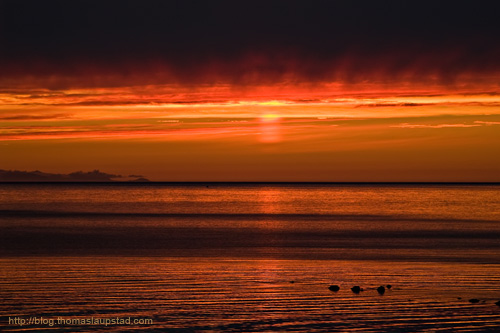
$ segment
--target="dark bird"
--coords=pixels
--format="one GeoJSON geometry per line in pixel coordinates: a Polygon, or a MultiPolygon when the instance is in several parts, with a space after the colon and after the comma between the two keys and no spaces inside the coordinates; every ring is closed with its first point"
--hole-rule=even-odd
{"type": "Polygon", "coordinates": [[[361,286],[355,286],[351,288],[352,291],[357,294],[361,292],[360,291],[364,290],[361,288],[359,287],[361,286]]]}
{"type": "Polygon", "coordinates": [[[377,292],[381,295],[383,295],[385,292],[385,287],[383,286],[381,286],[377,288],[377,292]]]}
{"type": "Polygon", "coordinates": [[[472,298],[474,299],[469,299],[469,302],[472,303],[479,303],[479,299],[472,298]]]}
{"type": "Polygon", "coordinates": [[[340,287],[337,285],[331,285],[327,288],[331,291],[332,291],[336,292],[340,290],[340,287]]]}
{"type": "Polygon", "coordinates": [[[388,288],[386,289],[391,289],[392,287],[393,286],[389,284],[385,286],[388,288]]]}

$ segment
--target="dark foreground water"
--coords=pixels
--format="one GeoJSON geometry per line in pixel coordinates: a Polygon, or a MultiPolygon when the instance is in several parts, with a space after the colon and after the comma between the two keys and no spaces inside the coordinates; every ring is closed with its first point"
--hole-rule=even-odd
{"type": "Polygon", "coordinates": [[[343,186],[337,185],[183,185],[32,185],[5,185],[0,186],[0,330],[10,331],[37,330],[72,331],[140,331],[151,330],[173,332],[216,331],[258,332],[262,331],[329,332],[361,331],[366,332],[500,332],[500,307],[494,304],[500,300],[500,186],[416,185],[343,186]],[[393,285],[381,296],[375,288],[388,284],[393,285]],[[365,290],[356,295],[349,288],[356,284],[365,290]],[[327,290],[332,283],[340,286],[338,293],[327,290]]]}

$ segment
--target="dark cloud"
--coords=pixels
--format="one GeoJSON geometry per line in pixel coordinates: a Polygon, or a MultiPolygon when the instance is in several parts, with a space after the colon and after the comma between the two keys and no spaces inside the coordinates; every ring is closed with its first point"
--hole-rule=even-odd
{"type": "Polygon", "coordinates": [[[84,172],[80,171],[68,174],[58,174],[46,173],[39,171],[37,171],[0,170],[0,182],[106,182],[113,181],[123,176],[104,173],[97,170],[90,172],[84,172]]]}
{"type": "Polygon", "coordinates": [[[56,89],[61,87],[177,83],[189,84],[227,82],[238,84],[251,84],[262,81],[273,82],[290,80],[363,82],[384,80],[415,81],[436,80],[445,85],[472,75],[480,76],[500,71],[500,22],[497,16],[500,4],[492,2],[428,1],[260,1],[185,1],[46,1],[42,2],[4,1],[0,2],[0,68],[2,75],[0,86],[31,84],[56,89]]]}
{"type": "Polygon", "coordinates": [[[4,116],[0,116],[0,120],[18,120],[22,121],[27,120],[36,120],[67,119],[72,117],[72,115],[70,114],[55,114],[53,115],[22,115],[4,116]]]}
{"type": "Polygon", "coordinates": [[[430,102],[428,103],[379,103],[367,104],[357,105],[356,108],[377,107],[411,107],[424,106],[435,105],[438,103],[434,103],[430,102]]]}

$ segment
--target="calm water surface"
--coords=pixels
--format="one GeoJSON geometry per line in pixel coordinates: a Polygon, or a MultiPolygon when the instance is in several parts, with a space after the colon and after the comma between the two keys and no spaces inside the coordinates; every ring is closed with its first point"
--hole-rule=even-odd
{"type": "Polygon", "coordinates": [[[9,185],[3,184],[0,190],[0,330],[108,331],[149,330],[178,332],[219,331],[253,332],[266,331],[318,332],[351,331],[376,332],[465,332],[500,331],[500,307],[494,304],[500,300],[500,186],[387,186],[291,185],[191,185],[181,186],[153,185],[9,185]],[[14,324],[13,318],[114,318],[151,319],[153,324],[108,325],[14,324]],[[377,294],[376,287],[389,284],[394,286],[383,295],[377,294]],[[355,295],[349,288],[358,284],[366,290],[355,295]],[[340,285],[340,291],[332,292],[327,289],[330,284],[340,285]],[[472,298],[478,299],[480,303],[469,303],[472,298]]]}

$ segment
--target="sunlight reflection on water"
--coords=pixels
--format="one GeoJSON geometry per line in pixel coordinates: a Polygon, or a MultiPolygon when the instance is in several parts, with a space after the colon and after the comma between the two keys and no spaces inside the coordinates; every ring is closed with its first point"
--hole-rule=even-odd
{"type": "MultiPolygon", "coordinates": [[[[500,308],[494,304],[500,297],[500,199],[498,186],[307,186],[277,185],[213,186],[184,186],[136,185],[8,185],[0,187],[0,330],[15,330],[21,327],[10,324],[8,318],[13,316],[76,317],[116,317],[151,318],[155,323],[145,326],[81,327],[53,326],[53,330],[94,330],[135,329],[250,332],[255,331],[340,332],[347,331],[493,331],[500,326],[500,308]],[[382,296],[377,293],[376,287],[389,284],[394,285],[382,296]],[[349,288],[356,284],[366,290],[356,295],[349,288]],[[327,290],[332,283],[342,287],[337,293],[327,290]],[[477,304],[469,303],[470,298],[480,299],[477,304]]],[[[42,328],[33,325],[24,329],[42,328]]]]}

